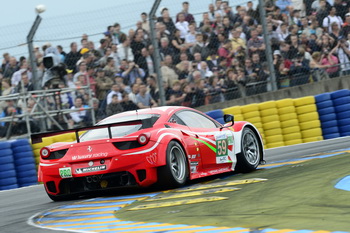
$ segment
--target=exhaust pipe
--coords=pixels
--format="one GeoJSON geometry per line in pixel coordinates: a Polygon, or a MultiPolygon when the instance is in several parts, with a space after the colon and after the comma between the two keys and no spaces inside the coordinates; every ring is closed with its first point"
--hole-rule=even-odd
{"type": "Polygon", "coordinates": [[[99,181],[99,177],[95,176],[92,176],[92,181],[96,183],[97,182],[99,181]]]}

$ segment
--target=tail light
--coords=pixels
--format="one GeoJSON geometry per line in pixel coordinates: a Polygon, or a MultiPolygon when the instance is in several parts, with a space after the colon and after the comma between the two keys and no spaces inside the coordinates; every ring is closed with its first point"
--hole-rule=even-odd
{"type": "Polygon", "coordinates": [[[150,133],[142,133],[144,134],[140,134],[137,140],[138,140],[138,142],[142,145],[144,145],[148,143],[150,139],[150,135],[151,137],[150,133]]]}
{"type": "Polygon", "coordinates": [[[40,154],[43,159],[44,157],[44,159],[49,157],[50,156],[50,152],[49,148],[45,147],[44,147],[40,150],[40,154]]]}

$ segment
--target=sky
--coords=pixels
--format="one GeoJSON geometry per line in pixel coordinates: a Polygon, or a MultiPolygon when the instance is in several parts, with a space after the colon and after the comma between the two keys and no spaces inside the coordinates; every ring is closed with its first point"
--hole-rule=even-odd
{"type": "Polygon", "coordinates": [[[34,22],[36,16],[35,7],[38,5],[46,5],[46,11],[41,16],[47,18],[65,15],[68,14],[73,14],[79,12],[85,12],[93,10],[106,8],[115,6],[118,0],[103,0],[99,1],[77,0],[11,0],[7,0],[2,3],[2,7],[0,9],[0,26],[5,26],[11,24],[16,24],[30,21],[34,22]]]}

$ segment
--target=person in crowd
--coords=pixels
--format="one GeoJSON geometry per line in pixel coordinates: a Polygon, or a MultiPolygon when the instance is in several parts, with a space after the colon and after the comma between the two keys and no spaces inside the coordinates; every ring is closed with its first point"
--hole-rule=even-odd
{"type": "Polygon", "coordinates": [[[157,107],[158,105],[155,100],[154,101],[149,93],[147,93],[147,88],[146,84],[142,83],[139,87],[139,92],[136,97],[137,101],[137,106],[141,109],[143,109],[151,107],[157,107]]]}
{"type": "Polygon", "coordinates": [[[141,78],[142,82],[144,80],[146,76],[145,71],[141,68],[135,62],[131,61],[130,60],[124,68],[126,69],[121,73],[121,75],[124,79],[126,84],[130,85],[134,83],[135,83],[137,78],[141,78]]]}
{"type": "Polygon", "coordinates": [[[107,105],[106,112],[107,116],[110,116],[124,111],[124,110],[120,103],[122,102],[119,99],[119,95],[113,93],[111,102],[107,105]]]}
{"type": "Polygon", "coordinates": [[[84,120],[87,114],[87,110],[84,109],[83,100],[83,98],[81,97],[76,97],[74,104],[75,105],[70,108],[72,110],[76,110],[78,111],[70,112],[69,114],[71,118],[69,121],[69,125],[71,128],[76,127],[84,127],[86,122],[84,120]]]}

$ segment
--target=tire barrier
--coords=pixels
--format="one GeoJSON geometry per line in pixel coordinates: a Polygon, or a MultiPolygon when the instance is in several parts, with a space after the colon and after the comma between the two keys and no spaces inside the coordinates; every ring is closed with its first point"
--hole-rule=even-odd
{"type": "Polygon", "coordinates": [[[18,184],[15,167],[13,155],[13,153],[11,149],[11,143],[9,142],[0,142],[0,190],[4,190],[18,188],[18,184]]]}
{"type": "Polygon", "coordinates": [[[350,119],[350,90],[344,89],[333,92],[333,93],[330,94],[334,107],[336,118],[338,125],[338,131],[333,133],[339,133],[341,137],[342,136],[350,136],[350,127],[349,123],[350,119]]]}
{"type": "Polygon", "coordinates": [[[15,141],[11,142],[11,148],[13,153],[13,157],[15,166],[16,173],[18,186],[21,187],[33,185],[38,183],[37,180],[37,175],[34,157],[33,151],[28,139],[20,139],[15,141]]]}
{"type": "Polygon", "coordinates": [[[206,114],[212,118],[218,121],[219,123],[224,124],[225,124],[224,120],[223,119],[223,114],[224,116],[223,110],[219,109],[218,110],[214,110],[207,112],[204,113],[206,114]]]}
{"type": "Polygon", "coordinates": [[[285,145],[283,136],[282,125],[282,121],[281,123],[276,103],[276,101],[269,101],[258,104],[262,121],[262,127],[265,133],[266,148],[271,148],[283,146],[285,145]]]}

